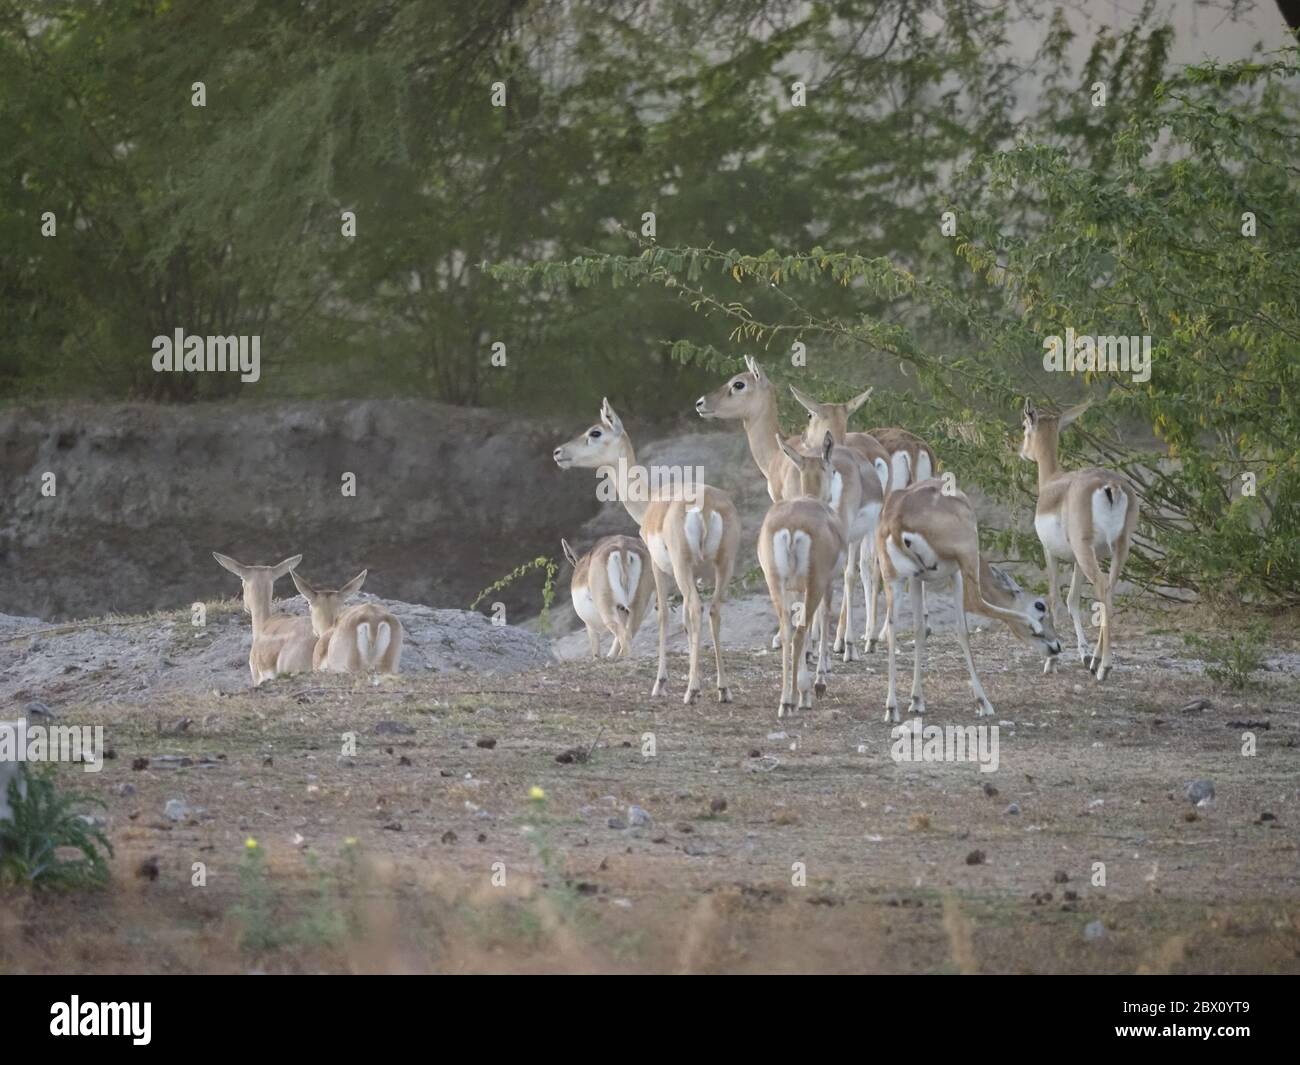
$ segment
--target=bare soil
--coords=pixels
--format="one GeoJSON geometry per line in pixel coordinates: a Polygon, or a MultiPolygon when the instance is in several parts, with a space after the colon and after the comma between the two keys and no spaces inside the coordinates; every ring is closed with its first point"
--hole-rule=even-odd
{"type": "MultiPolygon", "coordinates": [[[[681,704],[685,659],[674,655],[671,695],[651,700],[654,659],[561,662],[502,677],[417,673],[380,680],[322,675],[281,679],[253,692],[135,691],[128,701],[85,687],[61,692],[59,722],[103,724],[115,755],[98,775],[60,766],[61,782],[101,797],[115,854],[107,890],[74,896],[8,895],[0,905],[0,972],[416,972],[431,971],[770,972],[1300,972],[1300,685],[1293,634],[1279,623],[1259,688],[1230,694],[1209,683],[1179,633],[1207,620],[1204,610],[1121,619],[1116,672],[1101,686],[1073,659],[1045,677],[1034,654],[1000,630],[977,634],[973,649],[999,723],[999,769],[985,774],[976,763],[895,763],[884,715],[884,656],[836,666],[830,690],[811,712],[777,722],[778,656],[756,650],[726,651],[736,701],[681,704]],[[1212,780],[1214,803],[1197,808],[1183,796],[1187,781],[1212,780]],[[180,822],[163,814],[171,798],[191,807],[180,822]],[[652,821],[625,827],[634,804],[652,821]],[[1243,756],[1243,733],[1255,736],[1256,754],[1243,756]]],[[[930,638],[926,724],[975,725],[963,664],[951,636],[930,638]]],[[[904,645],[903,705],[910,676],[910,645],[904,645]]]]}

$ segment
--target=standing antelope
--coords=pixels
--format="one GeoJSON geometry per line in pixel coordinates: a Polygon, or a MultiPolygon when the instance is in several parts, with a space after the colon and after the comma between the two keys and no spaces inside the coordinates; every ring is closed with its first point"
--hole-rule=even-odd
{"type": "Polygon", "coordinates": [[[371,672],[398,673],[404,632],[400,622],[389,610],[372,603],[360,603],[341,610],[343,603],[360,589],[369,571],[364,570],[340,589],[315,588],[293,571],[291,575],[297,588],[309,605],[311,626],[315,637],[312,664],[316,671],[351,673],[371,672]]]}
{"type": "MultiPolygon", "coordinates": [[[[752,456],[766,480],[769,497],[775,502],[799,497],[799,466],[781,446],[786,442],[779,429],[776,394],[770,380],[755,359],[746,356],[747,372],[736,375],[709,395],[699,397],[694,408],[703,419],[741,420],[748,439],[752,456]]],[[[883,502],[884,482],[887,478],[883,454],[879,456],[882,467],[863,463],[858,452],[836,444],[829,459],[833,463],[831,506],[843,515],[848,544],[843,575],[844,591],[834,645],[847,662],[859,657],[852,636],[852,577],[865,544],[872,542],[883,502]]],[[[874,602],[868,601],[868,625],[874,624],[874,602]]],[[[809,447],[822,447],[820,439],[809,447]]]]}
{"type": "MultiPolygon", "coordinates": [[[[879,428],[866,433],[848,432],[849,417],[866,402],[874,389],[869,388],[846,403],[818,402],[792,387],[793,396],[809,413],[809,421],[803,437],[804,447],[812,447],[828,430],[836,442],[856,450],[878,470],[886,496],[891,490],[931,478],[937,468],[935,454],[926,442],[911,432],[900,428],[879,428]],[[882,461],[886,470],[880,473],[882,461]]],[[[862,553],[859,567],[866,604],[867,623],[863,633],[864,650],[871,653],[885,634],[884,623],[877,634],[874,630],[878,574],[873,535],[867,552],[862,553]]],[[[924,605],[924,590],[922,586],[923,615],[929,617],[924,605]]]]}
{"type": "Polygon", "coordinates": [[[806,632],[815,615],[821,619],[815,690],[819,696],[826,690],[828,613],[834,576],[843,563],[849,546],[841,515],[830,505],[833,480],[838,475],[832,462],[833,442],[828,432],[818,455],[802,456],[777,435],[777,445],[795,467],[800,485],[790,497],[774,503],[765,516],[756,547],[780,628],[782,655],[782,689],[777,718],[794,711],[796,687],[799,709],[812,708],[812,687],[803,657],[806,632]],[[791,597],[796,615],[791,638],[791,597]]]}
{"type": "Polygon", "coordinates": [[[1036,640],[1050,656],[1061,651],[1046,602],[1027,596],[1009,576],[981,561],[975,513],[966,496],[958,490],[946,495],[939,481],[930,480],[890,493],[877,533],[877,545],[886,594],[886,631],[888,650],[888,690],[885,721],[899,722],[896,692],[894,601],[901,596],[903,579],[917,578],[911,594],[915,632],[914,672],[909,713],[918,716],[925,712],[922,679],[926,634],[918,585],[953,578],[958,641],[964,654],[979,717],[995,713],[976,674],[970,650],[966,610],[1003,620],[1019,638],[1036,640]]]}
{"type": "MultiPolygon", "coordinates": [[[[733,571],[741,537],[740,521],[735,505],[725,492],[699,483],[689,492],[680,489],[669,493],[673,498],[660,498],[653,492],[648,499],[622,485],[618,493],[628,513],[639,523],[641,538],[649,549],[658,609],[659,644],[657,672],[652,695],[663,693],[667,684],[666,646],[668,613],[666,581],[671,575],[683,599],[683,613],[690,645],[688,682],[684,702],[690,705],[700,694],[700,654],[702,639],[702,603],[695,581],[697,576],[712,575],[715,586],[708,610],[717,674],[717,697],[720,702],[732,701],[725,677],[720,634],[721,609],[733,571]]],[[[637,469],[633,445],[607,399],[603,400],[599,423],[554,450],[553,457],[562,470],[573,467],[628,471],[637,469]]]]}
{"type": "Polygon", "coordinates": [[[312,653],[315,642],[309,618],[276,613],[271,605],[274,582],[291,571],[302,560],[300,553],[273,566],[246,565],[214,551],[213,558],[223,567],[241,579],[244,608],[251,618],[253,638],[249,656],[249,667],[254,687],[281,674],[310,672],[312,668],[312,653]]]}
{"type": "MultiPolygon", "coordinates": [[[[1138,493],[1128,477],[1118,472],[1095,468],[1067,472],[1060,469],[1058,453],[1060,431],[1077,419],[1092,404],[1090,400],[1067,411],[1058,417],[1038,412],[1029,400],[1025,401],[1021,457],[1038,465],[1038,496],[1034,525],[1044,551],[1049,587],[1049,610],[1054,619],[1058,591],[1055,566],[1058,558],[1075,563],[1066,603],[1075,629],[1080,658],[1101,683],[1111,669],[1111,626],[1114,590],[1127,557],[1139,515],[1138,493]],[[1081,574],[1088,579],[1102,605],[1098,646],[1090,655],[1080,613],[1081,574]],[[1098,556],[1112,559],[1104,582],[1098,556]]],[[[1051,659],[1044,663],[1044,673],[1053,667],[1051,659]]]]}
{"type": "Polygon", "coordinates": [[[645,545],[632,537],[618,535],[603,537],[580,559],[566,540],[561,539],[562,551],[574,570],[570,587],[572,602],[576,613],[585,624],[592,656],[598,659],[600,652],[599,625],[603,626],[615,638],[607,657],[630,655],[632,641],[641,624],[649,602],[652,580],[645,579],[650,565],[650,556],[645,545]]]}

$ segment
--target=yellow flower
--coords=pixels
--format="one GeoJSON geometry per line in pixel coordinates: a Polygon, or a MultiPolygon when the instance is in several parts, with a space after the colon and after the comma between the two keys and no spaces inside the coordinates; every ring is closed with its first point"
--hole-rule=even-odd
{"type": "Polygon", "coordinates": [[[544,790],[539,786],[532,786],[529,791],[529,798],[534,801],[543,801],[546,796],[544,790]]]}
{"type": "Polygon", "coordinates": [[[254,851],[259,847],[258,842],[251,836],[245,840],[245,846],[248,851],[254,851]]]}
{"type": "Polygon", "coordinates": [[[356,846],[358,842],[357,837],[346,837],[344,841],[345,846],[356,846]]]}

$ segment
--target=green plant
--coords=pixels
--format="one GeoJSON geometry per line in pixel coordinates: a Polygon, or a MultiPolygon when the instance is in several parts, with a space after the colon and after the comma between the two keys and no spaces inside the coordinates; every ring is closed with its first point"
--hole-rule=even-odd
{"type": "Polygon", "coordinates": [[[103,851],[112,856],[112,847],[103,829],[76,812],[76,807],[86,805],[104,807],[100,800],[74,792],[61,793],[56,786],[54,770],[48,769],[26,773],[26,795],[22,794],[17,779],[10,781],[7,791],[13,818],[0,823],[0,883],[26,884],[36,888],[71,889],[103,886],[108,881],[109,871],[103,851]],[[59,851],[71,848],[79,852],[79,857],[59,857],[59,851]]]}
{"type": "Polygon", "coordinates": [[[1205,672],[1211,679],[1235,691],[1240,691],[1257,685],[1252,675],[1261,668],[1264,647],[1267,637],[1267,628],[1263,622],[1256,622],[1224,639],[1208,637],[1193,633],[1184,635],[1185,642],[1206,660],[1205,672]]]}
{"type": "Polygon", "coordinates": [[[307,854],[306,862],[313,878],[313,889],[305,911],[294,920],[285,920],[277,892],[270,879],[261,845],[251,837],[245,841],[244,856],[239,869],[240,901],[230,912],[243,926],[240,946],[252,952],[261,952],[292,944],[311,946],[331,945],[341,942],[349,932],[357,930],[341,908],[342,880],[353,883],[361,876],[355,840],[345,841],[342,853],[343,877],[324,871],[315,855],[307,854]]]}
{"type": "Polygon", "coordinates": [[[551,558],[540,556],[529,562],[522,564],[481,591],[469,605],[469,609],[473,609],[488,596],[508,586],[517,580],[536,570],[542,570],[544,574],[544,581],[542,589],[542,606],[538,621],[540,630],[544,633],[550,633],[550,618],[549,611],[555,596],[555,577],[559,567],[557,562],[551,558]]]}

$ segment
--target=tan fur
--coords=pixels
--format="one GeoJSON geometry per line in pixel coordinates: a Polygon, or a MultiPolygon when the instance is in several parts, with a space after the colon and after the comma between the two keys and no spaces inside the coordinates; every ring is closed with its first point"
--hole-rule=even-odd
{"type": "Polygon", "coordinates": [[[250,673],[254,687],[281,674],[310,672],[312,668],[312,654],[315,641],[309,619],[274,612],[272,601],[273,584],[300,562],[302,555],[296,555],[273,566],[255,566],[243,564],[228,556],[213,552],[213,557],[218,563],[241,579],[244,607],[252,620],[253,637],[249,658],[250,673]]]}
{"type": "Polygon", "coordinates": [[[317,671],[349,673],[398,673],[404,632],[397,617],[381,606],[371,603],[357,604],[344,608],[342,603],[360,590],[369,571],[363,571],[340,589],[315,588],[295,572],[292,576],[296,587],[309,604],[314,640],[312,667],[317,671]],[[389,625],[389,642],[382,655],[373,654],[381,624],[389,625]],[[363,652],[359,632],[362,625],[368,625],[371,652],[368,658],[363,652]]]}
{"type": "MultiPolygon", "coordinates": [[[[770,498],[775,502],[799,497],[799,466],[782,451],[782,445],[808,446],[797,437],[787,437],[780,431],[775,387],[757,362],[747,357],[748,372],[735,375],[713,392],[699,398],[694,406],[702,418],[742,421],[753,458],[765,478],[770,498]]],[[[850,541],[842,582],[844,591],[833,648],[848,661],[858,658],[857,647],[852,636],[852,586],[854,569],[862,569],[865,585],[874,566],[859,564],[863,557],[870,562],[874,541],[874,523],[863,511],[871,504],[877,517],[885,493],[872,461],[864,461],[864,453],[837,444],[832,451],[833,468],[841,474],[841,494],[837,508],[845,519],[845,529],[850,541]]],[[[874,627],[874,598],[867,598],[868,628],[874,627]]],[[[811,447],[821,448],[823,433],[811,447]]]]}
{"type": "MultiPolygon", "coordinates": [[[[570,586],[576,612],[580,596],[588,596],[606,630],[615,638],[608,657],[631,655],[632,642],[641,624],[649,604],[653,581],[649,551],[640,541],[628,536],[609,536],[599,539],[590,551],[578,558],[566,540],[561,541],[565,556],[574,568],[570,586]],[[640,574],[629,609],[618,605],[609,574],[609,564],[611,557],[619,565],[624,589],[629,587],[631,577],[628,556],[635,556],[641,560],[640,574]]],[[[583,617],[593,658],[598,658],[600,636],[594,624],[583,617]]]]}
{"type": "Polygon", "coordinates": [[[829,609],[834,576],[848,550],[843,517],[829,505],[834,467],[832,462],[833,442],[827,433],[821,453],[809,457],[781,442],[782,450],[799,472],[798,495],[777,502],[768,510],[759,534],[757,552],[780,628],[782,655],[782,689],[777,718],[795,710],[797,694],[799,709],[812,707],[812,687],[818,695],[824,694],[829,661],[826,640],[828,625],[824,616],[829,609]],[[798,573],[787,559],[788,572],[782,572],[776,540],[780,535],[793,543],[800,533],[808,536],[807,573],[798,573]],[[805,638],[809,623],[818,616],[822,619],[815,685],[808,685],[803,659],[805,638]],[[801,609],[792,628],[791,596],[795,597],[801,609]]]}
{"type": "MultiPolygon", "coordinates": [[[[700,688],[700,654],[702,639],[702,602],[695,583],[697,576],[712,576],[715,588],[709,606],[709,621],[715,656],[719,702],[731,702],[731,694],[725,678],[720,636],[721,610],[734,567],[741,537],[740,517],[727,493],[703,484],[693,499],[622,500],[627,511],[639,523],[641,539],[651,548],[651,572],[654,579],[659,618],[659,648],[657,673],[652,695],[664,692],[667,682],[666,646],[667,634],[667,580],[671,576],[683,598],[685,619],[690,646],[690,668],[684,702],[691,703],[698,697],[700,688]],[[721,534],[715,551],[701,559],[691,552],[686,525],[693,510],[707,532],[714,514],[721,524],[721,534]],[[661,544],[670,565],[663,567],[655,556],[655,542],[661,544]]],[[[600,422],[554,450],[553,456],[560,468],[617,468],[621,459],[629,470],[636,466],[635,452],[620,420],[606,399],[602,405],[600,422]]]]}
{"type": "Polygon", "coordinates": [[[1017,635],[1037,641],[1050,655],[1061,651],[1046,605],[1008,587],[1012,583],[981,560],[976,515],[966,496],[957,490],[945,495],[940,481],[932,479],[890,493],[877,533],[877,553],[886,591],[886,634],[889,662],[885,721],[899,722],[896,692],[896,636],[893,618],[895,598],[900,596],[904,579],[916,578],[911,593],[916,640],[910,714],[921,715],[925,710],[922,682],[926,632],[922,619],[919,585],[952,577],[964,608],[956,611],[958,639],[964,654],[979,716],[994,713],[979,681],[970,652],[966,616],[967,609],[1007,623],[1017,635]],[[906,572],[899,567],[907,562],[906,572]]]}
{"type": "MultiPolygon", "coordinates": [[[[1074,563],[1067,605],[1076,633],[1080,658],[1101,682],[1112,667],[1111,629],[1114,592],[1127,557],[1140,512],[1140,499],[1134,483],[1121,472],[1095,468],[1063,472],[1059,462],[1059,433],[1089,408],[1090,400],[1056,417],[1036,410],[1027,400],[1023,421],[1022,458],[1036,463],[1038,470],[1038,498],[1034,522],[1044,549],[1049,588],[1049,613],[1054,617],[1058,590],[1056,572],[1057,555],[1044,537],[1044,521],[1059,523],[1070,550],[1064,561],[1074,563]],[[1102,605],[1097,648],[1089,655],[1080,609],[1081,576],[1086,577],[1102,605]],[[1110,540],[1094,522],[1094,502],[1115,512],[1117,525],[1110,540]],[[1110,567],[1103,580],[1100,558],[1110,557],[1110,567]],[[1118,514],[1121,498],[1124,508],[1122,516],[1118,514]]],[[[1045,673],[1053,663],[1045,663],[1045,673]]]]}

